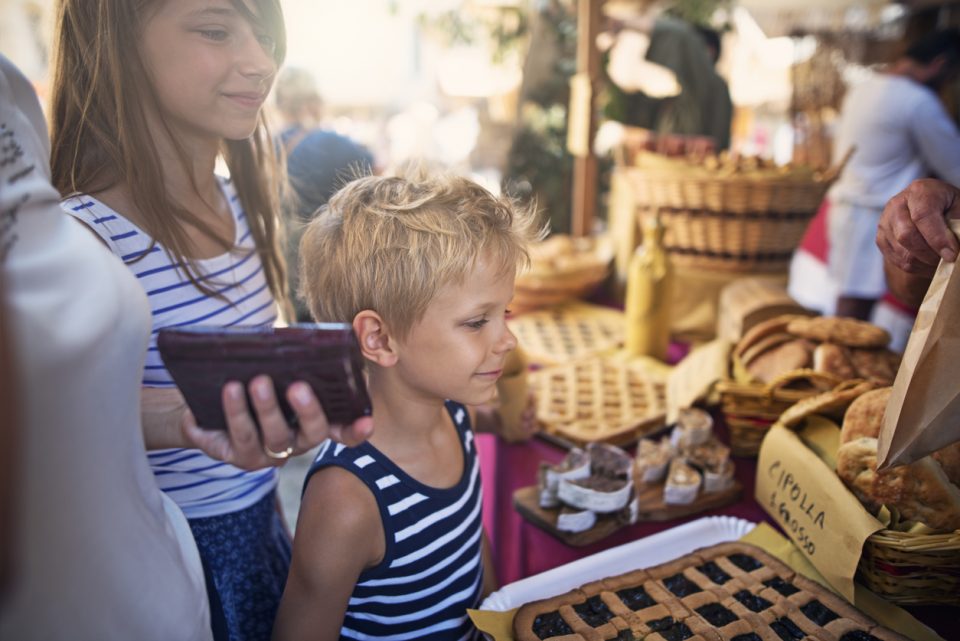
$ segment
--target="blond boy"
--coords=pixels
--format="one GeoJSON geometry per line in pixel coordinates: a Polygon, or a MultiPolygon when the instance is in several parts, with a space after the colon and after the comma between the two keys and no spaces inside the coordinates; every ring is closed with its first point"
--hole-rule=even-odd
{"type": "Polygon", "coordinates": [[[345,448],[330,441],[322,447],[308,475],[295,540],[292,566],[273,635],[278,639],[392,638],[464,639],[475,634],[465,612],[495,585],[481,524],[479,469],[468,407],[491,401],[507,354],[517,343],[506,322],[517,269],[527,261],[526,244],[541,235],[532,211],[495,196],[464,177],[444,176],[431,178],[365,177],[349,184],[331,199],[328,209],[305,230],[300,250],[302,291],[316,320],[351,322],[367,363],[368,386],[373,404],[374,436],[358,448],[345,448]]]}

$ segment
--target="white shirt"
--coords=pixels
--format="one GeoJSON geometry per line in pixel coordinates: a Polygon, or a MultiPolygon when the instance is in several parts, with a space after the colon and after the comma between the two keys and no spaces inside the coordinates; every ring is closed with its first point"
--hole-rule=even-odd
{"type": "Polygon", "coordinates": [[[158,490],[147,462],[140,422],[140,379],[151,319],[143,291],[123,264],[78,223],[60,210],[58,193],[50,186],[48,139],[42,113],[30,84],[7,59],[0,55],[0,121],[4,143],[0,148],[0,262],[8,293],[3,312],[9,316],[20,395],[22,454],[17,478],[16,567],[11,590],[0,611],[0,639],[95,641],[207,641],[212,638],[202,567],[190,530],[180,510],[158,490]]]}
{"type": "Polygon", "coordinates": [[[831,200],[860,206],[882,209],[888,200],[905,188],[914,180],[935,172],[940,178],[960,187],[960,133],[936,95],[931,89],[905,77],[886,74],[875,74],[850,88],[845,98],[836,130],[833,162],[840,162],[851,148],[856,148],[837,182],[830,190],[831,200]]]}

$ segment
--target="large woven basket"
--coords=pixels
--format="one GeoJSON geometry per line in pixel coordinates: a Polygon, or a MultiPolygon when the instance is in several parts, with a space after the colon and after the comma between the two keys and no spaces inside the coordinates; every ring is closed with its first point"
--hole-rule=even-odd
{"type": "MultiPolygon", "coordinates": [[[[785,373],[768,384],[743,382],[736,380],[722,380],[717,383],[721,412],[729,431],[731,452],[737,456],[757,456],[763,438],[784,410],[803,399],[831,388],[840,383],[839,379],[829,374],[808,369],[801,369],[785,373]]],[[[734,362],[734,370],[738,368],[738,361],[734,362]]]]}
{"type": "Polygon", "coordinates": [[[681,160],[669,158],[651,159],[648,154],[639,166],[625,168],[640,216],[659,215],[666,228],[664,242],[675,263],[697,268],[752,272],[774,272],[786,270],[793,252],[798,245],[809,221],[813,217],[838,170],[819,173],[810,171],[766,170],[741,173],[705,169],[681,160]]]}
{"type": "Polygon", "coordinates": [[[941,534],[922,534],[883,529],[869,537],[864,546],[858,568],[861,580],[872,591],[891,602],[903,605],[942,604],[955,606],[960,605],[960,531],[941,534]]]}
{"type": "Polygon", "coordinates": [[[531,269],[519,274],[515,283],[515,294],[510,308],[515,314],[549,307],[584,297],[594,291],[609,276],[613,254],[613,244],[607,236],[598,236],[582,238],[572,238],[556,235],[531,249],[531,269]],[[555,253],[558,246],[564,249],[559,253],[555,253]],[[550,252],[543,252],[540,248],[547,248],[550,252]]]}

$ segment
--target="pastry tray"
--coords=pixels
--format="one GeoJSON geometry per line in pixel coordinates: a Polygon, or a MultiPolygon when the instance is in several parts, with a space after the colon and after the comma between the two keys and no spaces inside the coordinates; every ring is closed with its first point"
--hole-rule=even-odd
{"type": "Polygon", "coordinates": [[[480,606],[480,610],[508,611],[529,602],[550,597],[579,587],[587,582],[621,574],[636,569],[650,567],[682,556],[702,547],[739,539],[755,527],[755,523],[740,518],[727,516],[713,516],[699,519],[620,546],[615,547],[507,585],[489,595],[480,606]]]}

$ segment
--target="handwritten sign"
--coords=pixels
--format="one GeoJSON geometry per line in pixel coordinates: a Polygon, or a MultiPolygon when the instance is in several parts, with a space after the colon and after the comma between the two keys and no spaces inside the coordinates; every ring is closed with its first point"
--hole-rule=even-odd
{"type": "Polygon", "coordinates": [[[756,485],[756,499],[831,585],[844,597],[852,601],[854,594],[853,580],[865,540],[884,526],[871,516],[847,489],[833,470],[793,432],[779,425],[771,429],[765,438],[759,454],[756,485]]]}

